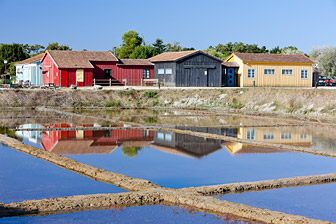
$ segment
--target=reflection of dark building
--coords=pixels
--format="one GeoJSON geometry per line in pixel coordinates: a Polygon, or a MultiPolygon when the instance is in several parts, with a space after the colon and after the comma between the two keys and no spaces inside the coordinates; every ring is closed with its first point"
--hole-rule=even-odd
{"type": "MultiPolygon", "coordinates": [[[[152,147],[160,150],[172,153],[195,158],[200,158],[210,154],[218,150],[222,149],[221,144],[221,140],[216,139],[212,139],[194,136],[185,134],[181,134],[167,131],[154,131],[154,142],[152,147]]],[[[182,127],[176,127],[177,129],[181,129],[199,132],[216,134],[220,134],[221,132],[220,128],[210,128],[192,127],[188,128],[182,127]]]]}

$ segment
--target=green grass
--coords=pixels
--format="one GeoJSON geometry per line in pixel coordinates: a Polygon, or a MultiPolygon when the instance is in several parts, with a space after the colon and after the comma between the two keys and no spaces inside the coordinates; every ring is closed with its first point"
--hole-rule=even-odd
{"type": "Polygon", "coordinates": [[[121,106],[121,102],[119,101],[107,101],[104,105],[104,107],[120,107],[121,106]]]}

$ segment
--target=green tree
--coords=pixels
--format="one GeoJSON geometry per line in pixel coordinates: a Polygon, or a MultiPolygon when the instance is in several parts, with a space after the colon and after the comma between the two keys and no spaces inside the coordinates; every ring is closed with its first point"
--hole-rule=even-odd
{"type": "Polygon", "coordinates": [[[129,58],[130,56],[136,48],[142,44],[143,40],[139,35],[138,33],[133,30],[129,30],[131,31],[125,32],[122,36],[122,43],[120,47],[120,48],[117,49],[117,53],[118,57],[123,58],[129,58]]]}
{"type": "Polygon", "coordinates": [[[4,62],[4,60],[7,60],[8,64],[6,65],[7,71],[10,75],[15,75],[15,66],[15,62],[21,61],[28,58],[29,54],[24,49],[22,44],[12,43],[14,44],[0,44],[0,74],[4,74],[5,67],[4,62]]]}
{"type": "Polygon", "coordinates": [[[123,155],[125,155],[131,158],[135,158],[134,157],[139,153],[137,152],[142,150],[142,147],[123,147],[122,150],[123,155]]]}
{"type": "Polygon", "coordinates": [[[29,47],[30,51],[29,53],[33,52],[32,56],[33,55],[36,55],[40,53],[41,53],[41,51],[45,49],[45,47],[41,45],[37,44],[33,45],[32,45],[29,47]]]}
{"type": "Polygon", "coordinates": [[[335,76],[336,74],[336,47],[331,46],[327,46],[325,47],[321,47],[315,48],[310,51],[310,58],[317,63],[317,67],[320,74],[326,76],[335,76]]]}
{"type": "Polygon", "coordinates": [[[272,48],[269,52],[273,54],[281,54],[282,50],[279,46],[275,46],[277,47],[272,48]]]}
{"type": "Polygon", "coordinates": [[[157,53],[156,49],[153,46],[149,45],[140,45],[135,48],[132,53],[129,57],[129,58],[136,59],[146,59],[155,56],[157,53]]]}
{"type": "Polygon", "coordinates": [[[59,45],[59,43],[57,42],[53,43],[49,43],[47,47],[46,46],[46,50],[67,50],[71,51],[72,49],[67,45],[59,45]]]}
{"type": "Polygon", "coordinates": [[[152,44],[156,52],[156,54],[160,54],[166,51],[166,47],[163,43],[163,40],[158,38],[157,38],[155,42],[152,44]]]}
{"type": "Polygon", "coordinates": [[[182,47],[180,46],[180,42],[173,41],[173,43],[170,43],[166,44],[167,53],[168,52],[177,52],[182,50],[182,47]]]}
{"type": "Polygon", "coordinates": [[[281,52],[281,54],[304,54],[304,52],[300,51],[297,47],[291,46],[287,46],[289,47],[284,47],[281,52]]]}

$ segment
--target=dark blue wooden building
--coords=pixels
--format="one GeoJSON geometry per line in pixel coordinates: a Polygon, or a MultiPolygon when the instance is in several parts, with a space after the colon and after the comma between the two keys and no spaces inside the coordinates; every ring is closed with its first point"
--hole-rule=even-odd
{"type": "Polygon", "coordinates": [[[159,55],[153,57],[149,59],[154,65],[154,78],[157,79],[166,86],[173,86],[182,87],[197,86],[201,87],[205,86],[214,87],[218,87],[223,86],[222,64],[222,60],[199,50],[195,50],[193,51],[171,52],[166,52],[159,55]]]}

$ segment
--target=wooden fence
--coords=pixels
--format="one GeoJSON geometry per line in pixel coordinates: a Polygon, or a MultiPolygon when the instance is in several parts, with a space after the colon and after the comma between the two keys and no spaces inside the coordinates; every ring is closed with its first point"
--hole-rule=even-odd
{"type": "Polygon", "coordinates": [[[93,81],[93,85],[112,86],[120,85],[129,86],[131,85],[136,86],[150,86],[159,85],[159,80],[157,79],[122,79],[122,81],[114,79],[95,79],[94,77],[93,81]]]}

